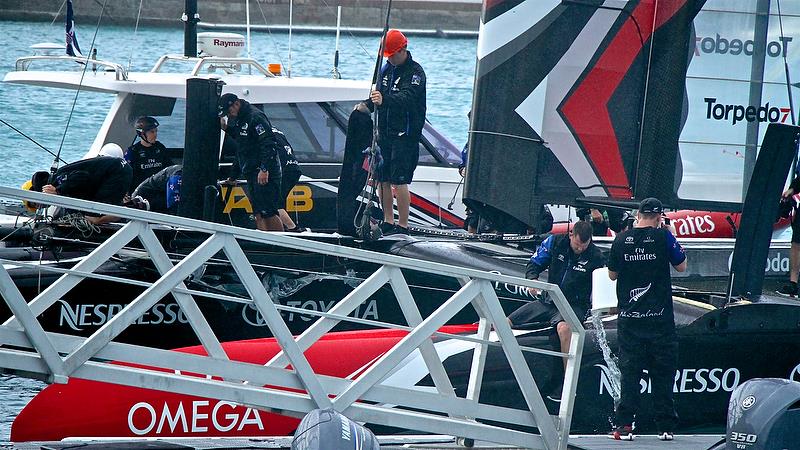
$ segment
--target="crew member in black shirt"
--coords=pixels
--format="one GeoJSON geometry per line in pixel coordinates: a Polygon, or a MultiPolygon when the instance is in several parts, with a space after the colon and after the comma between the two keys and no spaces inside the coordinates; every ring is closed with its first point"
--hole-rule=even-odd
{"type": "Polygon", "coordinates": [[[633,228],[617,235],[610,250],[608,265],[610,280],[617,280],[618,316],[617,332],[619,349],[619,365],[621,373],[621,399],[616,411],[616,427],[608,437],[619,440],[633,440],[633,422],[639,409],[640,399],[640,380],[646,368],[651,381],[654,415],[660,439],[671,440],[678,419],[673,400],[673,385],[677,362],[678,347],[674,321],[670,266],[681,272],[686,271],[687,263],[684,251],[662,219],[663,205],[657,198],[647,198],[641,202],[638,212],[638,219],[633,228]]]}
{"type": "MultiPolygon", "coordinates": [[[[132,173],[130,165],[122,158],[106,156],[100,156],[92,158],[80,160],[63,166],[51,177],[49,172],[41,171],[34,174],[32,178],[31,190],[114,205],[121,205],[130,184],[132,173]]],[[[98,225],[112,220],[113,216],[106,216],[94,217],[86,215],[87,220],[98,225]]]]}
{"type": "Polygon", "coordinates": [[[306,230],[298,226],[287,212],[284,206],[288,204],[288,198],[292,190],[299,180],[302,174],[301,168],[291,145],[286,138],[285,134],[276,128],[272,129],[276,139],[278,155],[281,165],[281,169],[282,175],[281,180],[280,207],[278,210],[280,218],[286,231],[293,232],[301,232],[306,230]]]}
{"type": "MultiPolygon", "coordinates": [[[[592,227],[587,221],[577,221],[568,235],[550,235],[540,245],[528,263],[526,269],[526,278],[536,280],[543,271],[548,270],[547,281],[559,286],[579,320],[584,320],[591,307],[592,271],[605,266],[605,259],[600,250],[592,241],[592,227]]],[[[569,351],[572,331],[550,299],[540,297],[540,301],[547,302],[546,318],[555,327],[560,343],[560,350],[565,353],[569,351]]],[[[531,302],[519,308],[508,316],[512,326],[518,327],[531,322],[541,320],[543,307],[539,302],[531,302]]],[[[532,290],[531,294],[540,295],[539,290],[532,290]]]]}
{"type": "Polygon", "coordinates": [[[376,173],[376,180],[380,182],[379,193],[385,221],[381,225],[382,234],[408,234],[408,222],[410,206],[410,195],[408,186],[412,181],[419,157],[419,145],[425,121],[426,109],[426,76],[422,67],[413,59],[411,54],[407,49],[407,39],[400,30],[392,29],[387,32],[384,41],[384,56],[388,61],[381,69],[376,90],[372,91],[368,100],[355,106],[361,112],[373,111],[377,106],[378,116],[378,142],[383,160],[383,164],[376,173]],[[395,195],[397,200],[398,221],[395,225],[393,202],[395,195]]]}
{"type": "Polygon", "coordinates": [[[218,113],[220,117],[227,116],[227,124],[221,118],[221,126],[236,142],[237,157],[228,179],[228,183],[234,183],[240,174],[247,180],[247,194],[255,215],[257,229],[267,231],[283,231],[284,227],[279,216],[281,180],[281,166],[277,152],[277,143],[270,122],[264,113],[244,100],[231,93],[220,96],[218,113]]]}
{"type": "Polygon", "coordinates": [[[155,118],[148,116],[140,116],[135,123],[135,127],[137,136],[140,140],[133,145],[129,147],[125,153],[125,158],[131,166],[133,171],[133,175],[130,187],[128,192],[132,192],[140,184],[149,177],[155,174],[164,168],[170,165],[170,160],[165,146],[157,140],[159,122],[155,118]]]}
{"type": "Polygon", "coordinates": [[[173,165],[163,169],[142,182],[135,190],[131,196],[134,204],[138,204],[138,199],[142,199],[145,205],[145,209],[155,212],[173,214],[177,214],[177,208],[180,201],[180,190],[182,182],[182,165],[173,165]]]}

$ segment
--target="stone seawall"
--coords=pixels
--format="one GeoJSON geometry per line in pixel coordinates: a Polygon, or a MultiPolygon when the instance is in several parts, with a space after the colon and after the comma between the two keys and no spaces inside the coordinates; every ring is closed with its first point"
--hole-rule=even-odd
{"type": "MultiPolygon", "coordinates": [[[[393,0],[390,26],[402,29],[477,31],[481,12],[481,0],[393,0]]],[[[342,27],[383,28],[387,2],[378,0],[293,0],[293,23],[297,25],[334,27],[336,23],[336,6],[342,6],[342,27]]],[[[136,23],[140,0],[73,0],[75,20],[83,26],[95,23],[105,1],[106,6],[103,16],[103,24],[127,25],[136,23]]],[[[65,12],[64,0],[1,0],[0,5],[0,20],[63,21],[65,12]]],[[[211,23],[242,24],[246,22],[245,0],[199,0],[198,7],[201,21],[211,23]]],[[[182,27],[181,16],[184,10],[184,0],[143,0],[140,24],[174,27],[182,27]]],[[[286,25],[289,21],[289,0],[250,0],[251,25],[286,25]]]]}

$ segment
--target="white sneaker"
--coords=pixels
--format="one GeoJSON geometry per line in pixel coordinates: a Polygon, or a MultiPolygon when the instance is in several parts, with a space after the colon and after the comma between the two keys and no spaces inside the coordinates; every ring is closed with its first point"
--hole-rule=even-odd
{"type": "Polygon", "coordinates": [[[674,434],[671,432],[661,432],[658,434],[658,438],[663,441],[670,441],[674,440],[674,434]]]}

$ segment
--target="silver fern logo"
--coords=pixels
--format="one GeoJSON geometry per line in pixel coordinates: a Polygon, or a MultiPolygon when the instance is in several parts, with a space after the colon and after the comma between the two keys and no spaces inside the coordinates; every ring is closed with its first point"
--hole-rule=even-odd
{"type": "Polygon", "coordinates": [[[631,290],[630,291],[630,302],[633,303],[637,302],[638,300],[648,292],[652,285],[652,283],[651,283],[646,286],[641,288],[635,288],[631,290]]]}

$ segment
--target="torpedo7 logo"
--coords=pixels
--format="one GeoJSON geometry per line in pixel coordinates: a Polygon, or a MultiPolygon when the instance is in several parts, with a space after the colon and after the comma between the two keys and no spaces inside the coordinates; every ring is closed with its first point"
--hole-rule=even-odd
{"type": "Polygon", "coordinates": [[[791,109],[787,107],[771,107],[769,103],[763,106],[756,107],[751,105],[747,106],[735,104],[727,104],[717,103],[717,99],[707,97],[703,99],[707,104],[707,119],[730,121],[734,125],[741,121],[752,122],[765,122],[776,123],[774,122],[786,123],[791,109]]]}

